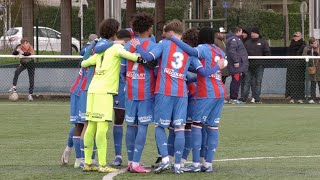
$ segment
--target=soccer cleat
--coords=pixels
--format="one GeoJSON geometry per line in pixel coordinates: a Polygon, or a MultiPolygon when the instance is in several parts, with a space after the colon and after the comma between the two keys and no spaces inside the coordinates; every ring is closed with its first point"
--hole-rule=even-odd
{"type": "Polygon", "coordinates": [[[159,167],[160,164],[162,160],[162,157],[159,156],[156,161],[153,165],[151,165],[152,168],[156,168],[159,167]]]}
{"type": "Polygon", "coordinates": [[[154,170],[155,173],[157,174],[170,169],[171,167],[170,162],[165,163],[161,162],[159,166],[155,169],[154,170]]]}
{"type": "Polygon", "coordinates": [[[84,164],[83,170],[84,172],[88,172],[97,171],[98,169],[98,167],[94,166],[91,164],[84,164]]]}
{"type": "Polygon", "coordinates": [[[137,167],[133,167],[131,163],[130,172],[135,173],[148,173],[151,171],[149,169],[145,169],[144,167],[140,165],[137,167]]]}
{"type": "Polygon", "coordinates": [[[187,166],[181,169],[185,172],[200,172],[201,168],[200,170],[200,167],[196,167],[192,164],[188,166],[187,166]]]}
{"type": "Polygon", "coordinates": [[[201,166],[201,172],[213,172],[213,170],[212,166],[207,167],[203,166],[201,166]]]}
{"type": "Polygon", "coordinates": [[[299,104],[303,104],[304,103],[303,100],[299,99],[301,100],[297,100],[298,105],[299,104]]]}
{"type": "Polygon", "coordinates": [[[71,155],[71,149],[67,147],[66,147],[61,157],[61,165],[65,165],[68,164],[70,155],[71,155]]]}
{"type": "Polygon", "coordinates": [[[308,103],[311,104],[315,104],[315,101],[313,100],[309,100],[308,103]]]}
{"type": "Polygon", "coordinates": [[[28,101],[33,101],[33,99],[32,94],[29,94],[28,97],[28,101]]]}
{"type": "Polygon", "coordinates": [[[288,102],[291,104],[294,104],[295,103],[294,99],[292,99],[288,102]]]}
{"type": "Polygon", "coordinates": [[[255,103],[256,102],[254,98],[252,98],[250,102],[253,103],[255,103]]]}
{"type": "Polygon", "coordinates": [[[177,174],[183,174],[184,172],[182,168],[180,168],[174,167],[174,173],[177,174]]]}
{"type": "Polygon", "coordinates": [[[131,171],[132,163],[131,161],[128,165],[127,170],[129,173],[131,171]]]}
{"type": "Polygon", "coordinates": [[[81,160],[80,159],[76,159],[74,164],[74,168],[80,168],[81,160]]]}
{"type": "Polygon", "coordinates": [[[98,172],[101,173],[110,173],[119,171],[120,170],[107,166],[101,166],[98,168],[98,172]]]}
{"type": "Polygon", "coordinates": [[[12,87],[13,88],[10,88],[8,92],[11,93],[16,93],[16,88],[12,87]]]}
{"type": "Polygon", "coordinates": [[[260,101],[255,101],[256,104],[262,104],[262,102],[260,101]]]}
{"type": "Polygon", "coordinates": [[[122,162],[122,158],[118,157],[114,158],[116,159],[109,165],[116,166],[121,166],[122,162]]]}

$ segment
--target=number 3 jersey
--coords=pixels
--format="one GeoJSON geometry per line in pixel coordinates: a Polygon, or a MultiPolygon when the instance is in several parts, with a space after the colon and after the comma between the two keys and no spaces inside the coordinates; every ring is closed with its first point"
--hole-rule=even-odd
{"type": "MultiPolygon", "coordinates": [[[[121,66],[126,66],[126,97],[130,100],[142,100],[149,99],[154,97],[155,85],[155,80],[154,69],[151,69],[144,65],[136,62],[128,61],[126,59],[122,59],[121,62],[121,66]]],[[[152,42],[149,38],[138,38],[140,37],[136,38],[139,40],[141,44],[143,49],[149,52],[150,50],[156,46],[156,43],[152,42]]],[[[129,51],[129,52],[136,53],[136,49],[131,46],[130,47],[130,43],[126,43],[125,49],[129,51]]],[[[139,54],[136,55],[140,56],[139,54]]]]}
{"type": "Polygon", "coordinates": [[[161,59],[159,63],[159,69],[157,77],[155,93],[164,94],[162,95],[168,96],[187,97],[186,74],[190,65],[191,65],[197,69],[203,66],[197,58],[190,56],[186,53],[172,41],[168,40],[163,40],[158,43],[156,47],[149,52],[154,56],[154,59],[158,59],[161,55],[161,59]]]}

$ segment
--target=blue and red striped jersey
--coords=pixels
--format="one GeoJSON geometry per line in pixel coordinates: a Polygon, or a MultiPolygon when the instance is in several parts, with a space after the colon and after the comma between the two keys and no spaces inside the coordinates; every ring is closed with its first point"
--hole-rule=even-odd
{"type": "MultiPolygon", "coordinates": [[[[198,88],[197,89],[197,97],[198,99],[207,98],[221,98],[226,97],[226,92],[225,87],[221,79],[221,72],[220,70],[215,73],[207,77],[204,77],[198,74],[197,75],[198,88]]],[[[198,56],[203,67],[211,67],[211,68],[215,66],[218,60],[226,58],[224,53],[221,49],[216,46],[212,44],[202,44],[195,48],[198,50],[198,56]]]]}
{"type": "Polygon", "coordinates": [[[79,72],[75,82],[72,86],[70,90],[70,94],[73,94],[79,96],[80,94],[80,90],[83,78],[82,73],[82,69],[84,68],[81,68],[79,72]]]}
{"type": "Polygon", "coordinates": [[[152,49],[150,53],[154,56],[154,59],[158,59],[161,55],[161,59],[159,62],[159,69],[157,77],[156,88],[155,92],[166,96],[170,96],[187,97],[186,74],[190,65],[194,66],[197,69],[203,66],[198,59],[190,56],[186,53],[178,46],[174,42],[170,40],[163,40],[158,43],[156,47],[152,49]]]}
{"type": "MultiPolygon", "coordinates": [[[[153,97],[154,97],[155,83],[155,81],[156,77],[155,77],[153,69],[151,69],[144,65],[133,61],[129,61],[124,59],[121,60],[121,65],[126,67],[126,97],[130,100],[142,100],[149,99],[153,97]]],[[[156,46],[156,43],[152,42],[149,38],[138,38],[140,37],[136,38],[140,41],[144,50],[149,51],[156,46]]],[[[133,53],[137,50],[131,46],[130,47],[130,43],[127,43],[125,47],[126,50],[128,50],[133,53]]]]}
{"type": "Polygon", "coordinates": [[[196,99],[197,83],[195,82],[191,82],[193,83],[189,83],[187,84],[188,92],[188,101],[189,103],[195,101],[196,99]]]}

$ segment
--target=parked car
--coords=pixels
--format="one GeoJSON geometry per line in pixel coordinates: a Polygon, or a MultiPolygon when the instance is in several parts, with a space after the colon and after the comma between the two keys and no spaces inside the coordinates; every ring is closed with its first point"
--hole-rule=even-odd
{"type": "MultiPolygon", "coordinates": [[[[43,27],[39,26],[38,28],[39,50],[42,51],[53,51],[60,52],[61,50],[61,33],[53,29],[47,27],[43,27]]],[[[3,50],[3,49],[8,48],[14,49],[19,43],[20,45],[20,41],[22,38],[22,27],[14,27],[9,29],[6,33],[6,37],[5,41],[3,35],[0,39],[0,49],[3,50]]],[[[78,52],[80,48],[80,43],[78,39],[72,38],[71,46],[73,52],[78,52]]],[[[34,27],[34,49],[36,49],[36,27],[34,27]]]]}

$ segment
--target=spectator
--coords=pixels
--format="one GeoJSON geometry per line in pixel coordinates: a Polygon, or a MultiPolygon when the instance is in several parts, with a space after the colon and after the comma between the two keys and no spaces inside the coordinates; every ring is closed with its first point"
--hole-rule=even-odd
{"type": "MultiPolygon", "coordinates": [[[[215,39],[214,44],[218,47],[225,53],[226,53],[226,43],[225,45],[226,37],[226,32],[224,28],[222,27],[220,27],[218,32],[216,32],[216,36],[215,39]]],[[[223,68],[221,72],[222,76],[222,81],[225,85],[226,79],[229,75],[229,73],[227,69],[228,68],[223,68]]]]}
{"type": "MultiPolygon", "coordinates": [[[[18,78],[21,72],[25,70],[26,69],[28,70],[29,82],[29,90],[28,101],[33,101],[33,97],[32,97],[34,86],[34,79],[35,67],[34,60],[31,58],[26,58],[20,57],[20,63],[17,68],[14,75],[13,81],[13,85],[9,92],[10,93],[16,92],[16,89],[18,78]]],[[[16,48],[16,50],[11,54],[15,55],[26,56],[34,55],[34,50],[32,46],[31,46],[29,42],[26,38],[22,38],[20,42],[22,42],[16,48]]]]}
{"type": "Polygon", "coordinates": [[[83,56],[84,55],[86,47],[90,45],[94,40],[98,38],[99,37],[95,34],[90,34],[88,38],[88,42],[85,44],[84,45],[82,48],[81,52],[79,53],[83,56]]]}
{"type": "Polygon", "coordinates": [[[246,49],[240,38],[242,34],[242,29],[239,27],[235,27],[231,29],[231,31],[227,36],[227,41],[226,52],[228,63],[228,69],[232,78],[230,86],[230,103],[235,104],[237,104],[242,103],[238,100],[238,96],[241,79],[242,73],[247,72],[248,70],[248,54],[246,49]]]}
{"type": "Polygon", "coordinates": [[[244,44],[249,38],[250,40],[250,33],[247,29],[243,29],[243,30],[242,34],[241,39],[244,44]]]}
{"type": "MultiPolygon", "coordinates": [[[[316,71],[315,70],[315,74],[309,72],[311,81],[311,97],[308,103],[313,104],[315,103],[316,97],[316,85],[318,84],[319,89],[320,87],[320,63],[318,59],[311,59],[310,58],[308,67],[315,67],[316,71]]],[[[304,48],[303,53],[302,55],[304,56],[308,55],[313,56],[319,56],[319,42],[313,37],[312,36],[309,40],[309,44],[304,48]]]]}
{"type": "MultiPolygon", "coordinates": [[[[260,64],[258,60],[253,60],[249,61],[249,71],[244,76],[244,83],[241,89],[243,90],[241,93],[241,100],[245,103],[249,95],[250,87],[251,85],[252,97],[253,97],[251,101],[253,103],[261,103],[261,97],[260,99],[261,89],[261,85],[264,71],[264,67],[260,64]]],[[[249,56],[270,56],[271,54],[268,42],[261,37],[260,33],[258,28],[254,27],[251,31],[251,38],[247,40],[244,44],[247,50],[249,56]]]]}
{"type": "MultiPolygon", "coordinates": [[[[287,68],[286,89],[286,97],[290,98],[289,104],[290,103],[303,103],[303,101],[305,90],[305,70],[306,66],[304,61],[300,60],[290,60],[287,68]]],[[[305,43],[300,32],[295,32],[291,41],[289,48],[288,55],[291,56],[301,56],[304,48],[305,47],[305,43]]]]}

